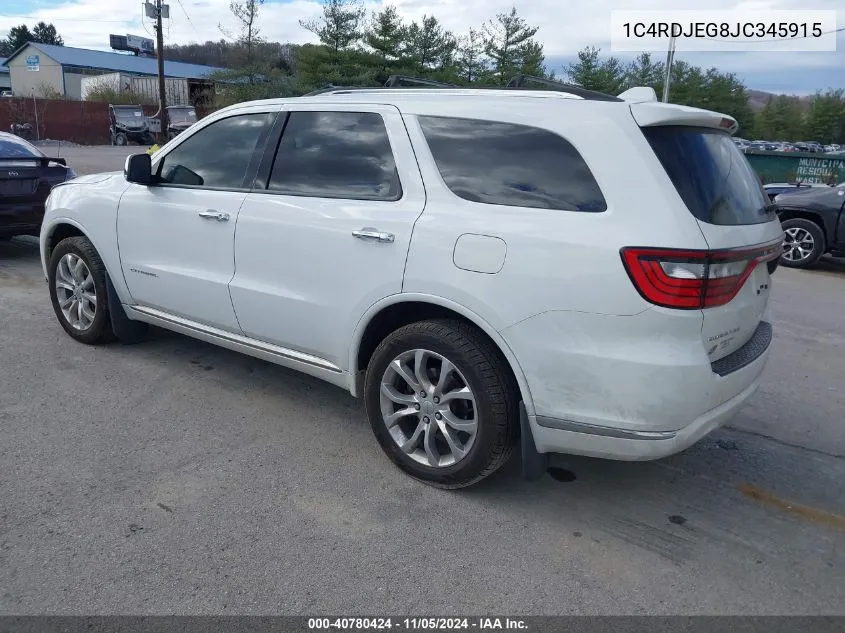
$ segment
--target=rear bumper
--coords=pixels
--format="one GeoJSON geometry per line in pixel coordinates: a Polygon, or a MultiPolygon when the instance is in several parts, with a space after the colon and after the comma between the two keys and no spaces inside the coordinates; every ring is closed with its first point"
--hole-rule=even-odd
{"type": "Polygon", "coordinates": [[[759,375],[746,389],[726,402],[694,420],[688,425],[676,431],[652,432],[636,432],[608,427],[596,427],[588,428],[563,420],[535,416],[532,422],[532,429],[538,452],[563,453],[625,461],[649,461],[669,456],[685,450],[713,431],[727,423],[758,389],[761,379],[759,375]]]}
{"type": "Polygon", "coordinates": [[[692,313],[669,321],[647,311],[637,316],[624,317],[549,312],[505,330],[509,344],[513,347],[530,388],[535,410],[529,421],[538,452],[575,454],[628,461],[657,459],[682,451],[727,422],[758,389],[771,347],[772,331],[768,322],[762,322],[752,338],[743,347],[721,361],[710,363],[700,340],[700,317],[692,313]]]}

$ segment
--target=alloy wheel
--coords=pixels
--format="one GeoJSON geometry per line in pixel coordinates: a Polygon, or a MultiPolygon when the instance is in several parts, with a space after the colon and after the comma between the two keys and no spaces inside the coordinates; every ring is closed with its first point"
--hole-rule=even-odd
{"type": "Polygon", "coordinates": [[[815,241],[811,233],[806,229],[799,227],[791,227],[784,230],[783,254],[783,258],[791,262],[799,262],[808,258],[812,253],[815,247],[815,241]]]}
{"type": "Polygon", "coordinates": [[[393,440],[408,457],[423,465],[436,468],[452,466],[466,457],[474,444],[478,428],[477,409],[474,395],[462,373],[443,355],[425,349],[413,349],[400,354],[388,366],[381,380],[380,399],[382,418],[393,440]]]}
{"type": "Polygon", "coordinates": [[[91,327],[95,319],[97,307],[97,297],[94,277],[83,259],[74,253],[67,253],[60,259],[56,269],[55,284],[59,307],[65,320],[76,330],[83,331],[91,327]]]}

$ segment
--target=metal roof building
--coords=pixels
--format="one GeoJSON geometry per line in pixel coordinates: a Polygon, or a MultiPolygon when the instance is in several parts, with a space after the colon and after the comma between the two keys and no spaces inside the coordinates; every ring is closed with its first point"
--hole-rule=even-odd
{"type": "MultiPolygon", "coordinates": [[[[31,42],[18,49],[0,64],[0,68],[9,71],[12,90],[19,96],[47,96],[47,93],[60,94],[66,98],[81,99],[81,80],[83,76],[119,72],[142,76],[157,76],[157,63],[155,58],[63,46],[58,46],[31,42]]],[[[169,61],[165,61],[165,77],[189,80],[205,80],[213,73],[224,69],[215,67],[169,61]]]]}

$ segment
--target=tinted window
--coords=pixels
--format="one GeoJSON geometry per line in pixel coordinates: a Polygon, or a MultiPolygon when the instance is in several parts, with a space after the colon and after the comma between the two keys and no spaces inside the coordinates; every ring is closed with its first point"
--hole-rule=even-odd
{"type": "Polygon", "coordinates": [[[0,157],[5,158],[30,158],[43,156],[38,149],[21,139],[17,139],[9,136],[5,136],[0,139],[0,157]]]}
{"type": "Polygon", "coordinates": [[[336,112],[292,112],[284,131],[270,177],[269,189],[291,195],[374,200],[395,200],[402,196],[398,175],[384,122],[379,114],[371,113],[336,112]]]}
{"type": "Polygon", "coordinates": [[[764,192],[758,177],[743,154],[735,145],[728,133],[713,129],[677,126],[659,126],[642,129],[645,135],[689,210],[698,220],[717,225],[742,225],[764,223],[772,220],[772,214],[767,212],[768,198],[764,192]]]}
{"type": "Polygon", "coordinates": [[[164,157],[159,173],[164,183],[234,189],[250,186],[244,183],[250,163],[263,146],[275,115],[267,113],[234,116],[219,120],[202,129],[187,139],[164,157]]]}
{"type": "Polygon", "coordinates": [[[469,201],[500,205],[593,212],[606,211],[606,202],[586,163],[572,144],[556,134],[534,127],[489,121],[436,117],[419,117],[419,121],[438,168],[446,184],[457,195],[469,201]]]}

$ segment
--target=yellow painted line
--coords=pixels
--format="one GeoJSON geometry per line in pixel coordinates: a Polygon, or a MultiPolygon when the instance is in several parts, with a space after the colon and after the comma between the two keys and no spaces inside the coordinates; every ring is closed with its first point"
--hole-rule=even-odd
{"type": "Polygon", "coordinates": [[[751,484],[740,484],[737,489],[748,497],[813,522],[845,530],[845,516],[833,513],[782,499],[771,493],[751,484]]]}

